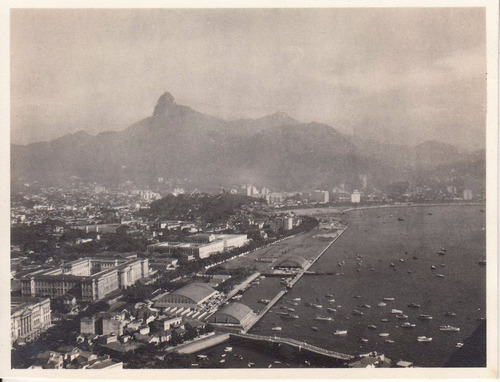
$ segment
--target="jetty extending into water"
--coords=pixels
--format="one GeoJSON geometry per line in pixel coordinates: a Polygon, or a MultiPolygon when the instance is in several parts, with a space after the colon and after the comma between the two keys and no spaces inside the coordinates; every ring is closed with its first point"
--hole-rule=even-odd
{"type": "MultiPolygon", "coordinates": [[[[315,272],[309,273],[309,269],[334,243],[340,236],[348,227],[347,225],[343,230],[339,231],[338,235],[311,261],[307,265],[286,285],[287,289],[291,289],[295,283],[299,281],[301,277],[305,274],[315,274],[315,272]]],[[[267,313],[287,292],[287,290],[281,290],[259,313],[243,328],[242,333],[246,333],[267,313]]]]}
{"type": "Polygon", "coordinates": [[[323,255],[348,228],[348,224],[344,229],[338,231],[338,233],[336,237],[313,259],[307,264],[306,265],[303,270],[302,270],[287,284],[287,288],[291,289],[300,279],[303,275],[307,273],[311,266],[315,264],[323,255]]]}

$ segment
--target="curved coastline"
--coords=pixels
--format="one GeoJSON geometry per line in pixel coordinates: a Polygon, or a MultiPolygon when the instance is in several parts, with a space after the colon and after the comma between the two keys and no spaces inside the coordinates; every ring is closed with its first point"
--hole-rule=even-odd
{"type": "Polygon", "coordinates": [[[400,204],[369,206],[351,207],[347,209],[340,211],[347,212],[359,210],[373,209],[384,208],[391,208],[414,207],[438,207],[461,206],[485,206],[487,202],[473,202],[471,203],[433,203],[425,204],[427,203],[411,204],[400,204]]]}

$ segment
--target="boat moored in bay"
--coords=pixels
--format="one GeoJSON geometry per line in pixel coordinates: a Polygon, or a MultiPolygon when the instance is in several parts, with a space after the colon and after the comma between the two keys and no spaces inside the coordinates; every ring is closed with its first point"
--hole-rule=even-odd
{"type": "Polygon", "coordinates": [[[418,342],[430,342],[432,341],[432,337],[420,336],[418,336],[417,339],[418,342]]]}
{"type": "Polygon", "coordinates": [[[456,332],[460,331],[460,328],[451,326],[452,325],[441,325],[439,329],[440,331],[451,332],[456,332]]]}

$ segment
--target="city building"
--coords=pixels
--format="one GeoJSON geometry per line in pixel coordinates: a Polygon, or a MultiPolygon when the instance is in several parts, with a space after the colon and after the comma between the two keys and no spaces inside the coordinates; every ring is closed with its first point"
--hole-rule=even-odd
{"type": "Polygon", "coordinates": [[[328,203],[329,201],[329,192],[327,191],[319,190],[315,190],[311,192],[310,195],[311,200],[320,203],[328,203]]]}
{"type": "Polygon", "coordinates": [[[351,195],[351,203],[355,204],[359,204],[361,201],[361,195],[359,191],[358,190],[354,190],[354,191],[351,195]]]}
{"type": "Polygon", "coordinates": [[[198,234],[187,237],[188,242],[165,242],[149,245],[147,250],[150,252],[156,252],[168,254],[173,254],[198,257],[202,259],[210,256],[216,253],[219,253],[244,246],[248,240],[247,235],[229,234],[198,234]]]}
{"type": "Polygon", "coordinates": [[[237,302],[226,305],[219,310],[208,318],[208,322],[215,324],[229,326],[241,327],[245,327],[248,323],[252,321],[255,316],[255,314],[252,309],[245,305],[237,302]]]}
{"type": "Polygon", "coordinates": [[[293,218],[289,216],[283,218],[283,229],[286,231],[292,230],[293,228],[293,218]]]}
{"type": "Polygon", "coordinates": [[[188,308],[197,308],[210,299],[216,296],[218,292],[207,284],[199,283],[191,283],[173,292],[162,294],[155,299],[155,308],[181,307],[188,308]]]}
{"type": "Polygon", "coordinates": [[[28,369],[62,369],[64,365],[64,359],[62,354],[58,352],[48,350],[44,352],[37,354],[35,362],[28,369]]]}
{"type": "Polygon", "coordinates": [[[108,294],[132,285],[139,280],[149,276],[149,264],[147,258],[127,259],[86,258],[73,261],[56,268],[34,272],[21,277],[21,291],[23,296],[49,296],[53,298],[69,294],[75,296],[78,300],[93,301],[101,299],[108,294]]]}
{"type": "Polygon", "coordinates": [[[218,242],[204,243],[200,243],[170,242],[164,242],[148,246],[148,252],[156,252],[168,254],[175,254],[183,256],[190,256],[197,257],[202,259],[211,256],[212,254],[219,253],[224,251],[224,246],[223,242],[217,241],[218,242]]]}
{"type": "Polygon", "coordinates": [[[51,317],[50,298],[12,297],[11,300],[11,343],[17,342],[29,342],[36,339],[44,331],[51,325],[51,317]]]}

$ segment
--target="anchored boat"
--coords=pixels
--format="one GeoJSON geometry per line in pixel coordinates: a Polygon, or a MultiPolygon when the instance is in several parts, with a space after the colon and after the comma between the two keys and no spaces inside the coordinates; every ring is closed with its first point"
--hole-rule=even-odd
{"type": "Polygon", "coordinates": [[[417,336],[417,341],[420,342],[430,342],[432,341],[432,337],[420,336],[418,338],[417,336]]]}
{"type": "Polygon", "coordinates": [[[460,328],[451,326],[452,325],[441,325],[439,329],[440,331],[451,332],[456,332],[460,331],[460,328]]]}

